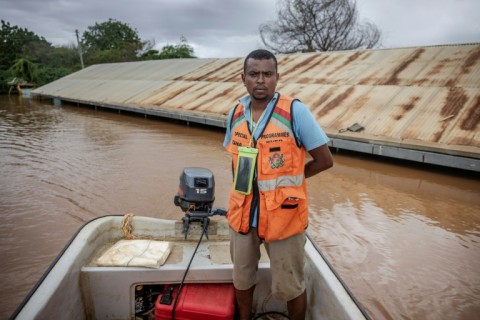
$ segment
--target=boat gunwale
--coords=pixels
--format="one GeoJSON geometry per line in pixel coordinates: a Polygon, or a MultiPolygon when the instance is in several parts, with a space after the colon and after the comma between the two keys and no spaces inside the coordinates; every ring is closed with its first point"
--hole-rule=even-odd
{"type": "Polygon", "coordinates": [[[320,255],[327,266],[336,278],[356,306],[360,311],[365,318],[367,320],[372,320],[370,316],[368,314],[364,307],[360,302],[355,296],[348,286],[338,273],[319,247],[313,240],[311,236],[306,232],[305,233],[310,243],[313,247],[318,253],[320,255]]]}
{"type": "Polygon", "coordinates": [[[96,217],[87,221],[81,226],[77,230],[67,242],[61,251],[60,251],[52,262],[39,279],[32,288],[27,295],[17,307],[9,319],[15,319],[20,313],[28,303],[33,296],[60,260],[80,233],[90,224],[94,221],[110,217],[120,217],[124,215],[118,214],[113,214],[111,215],[107,215],[96,217]]]}

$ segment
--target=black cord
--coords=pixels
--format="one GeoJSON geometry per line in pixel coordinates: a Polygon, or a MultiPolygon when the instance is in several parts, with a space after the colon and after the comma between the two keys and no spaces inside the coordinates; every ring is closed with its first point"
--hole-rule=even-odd
{"type": "Polygon", "coordinates": [[[174,320],[175,310],[181,291],[183,287],[184,281],[189,270],[194,257],[196,253],[203,238],[204,234],[206,234],[208,226],[208,219],[210,218],[206,218],[207,221],[204,220],[203,225],[203,230],[199,240],[195,249],[192,255],[188,265],[185,271],[178,290],[177,294],[172,310],[172,315],[171,319],[174,320]]]}

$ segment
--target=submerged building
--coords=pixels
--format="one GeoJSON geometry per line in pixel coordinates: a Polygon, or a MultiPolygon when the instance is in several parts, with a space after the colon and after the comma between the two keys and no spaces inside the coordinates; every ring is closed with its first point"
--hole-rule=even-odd
{"type": "MultiPolygon", "coordinates": [[[[331,139],[330,147],[480,172],[480,44],[466,44],[392,49],[378,49],[278,55],[280,79],[277,89],[280,93],[298,98],[310,107],[313,114],[331,139]]],[[[176,59],[94,65],[34,90],[34,95],[67,102],[128,111],[147,115],[171,118],[225,128],[229,109],[246,93],[241,81],[244,57],[218,59],[176,59]]]]}

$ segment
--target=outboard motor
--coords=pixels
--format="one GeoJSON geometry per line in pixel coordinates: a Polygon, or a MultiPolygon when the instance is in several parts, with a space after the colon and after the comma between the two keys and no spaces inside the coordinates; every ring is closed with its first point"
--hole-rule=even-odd
{"type": "Polygon", "coordinates": [[[212,207],[214,200],[214,192],[215,184],[213,174],[210,170],[203,168],[192,167],[184,169],[180,176],[179,188],[174,200],[175,205],[180,207],[183,212],[190,211],[209,211],[212,207]]]}
{"type": "Polygon", "coordinates": [[[205,230],[208,228],[209,218],[210,216],[217,215],[225,216],[227,212],[226,210],[217,208],[212,208],[215,197],[214,196],[215,183],[213,173],[208,169],[196,167],[189,167],[183,169],[179,179],[179,188],[177,193],[174,198],[174,204],[180,207],[185,214],[186,215],[182,218],[183,224],[183,233],[185,233],[185,238],[187,238],[188,231],[190,223],[194,221],[200,221],[205,230]]]}

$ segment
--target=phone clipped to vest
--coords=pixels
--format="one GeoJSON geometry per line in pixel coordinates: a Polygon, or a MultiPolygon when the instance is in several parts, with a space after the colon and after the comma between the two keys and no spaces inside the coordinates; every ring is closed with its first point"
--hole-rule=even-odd
{"type": "Polygon", "coordinates": [[[251,192],[252,185],[257,155],[258,155],[258,149],[249,147],[238,147],[238,156],[236,169],[234,179],[234,190],[242,194],[249,195],[251,192]]]}

